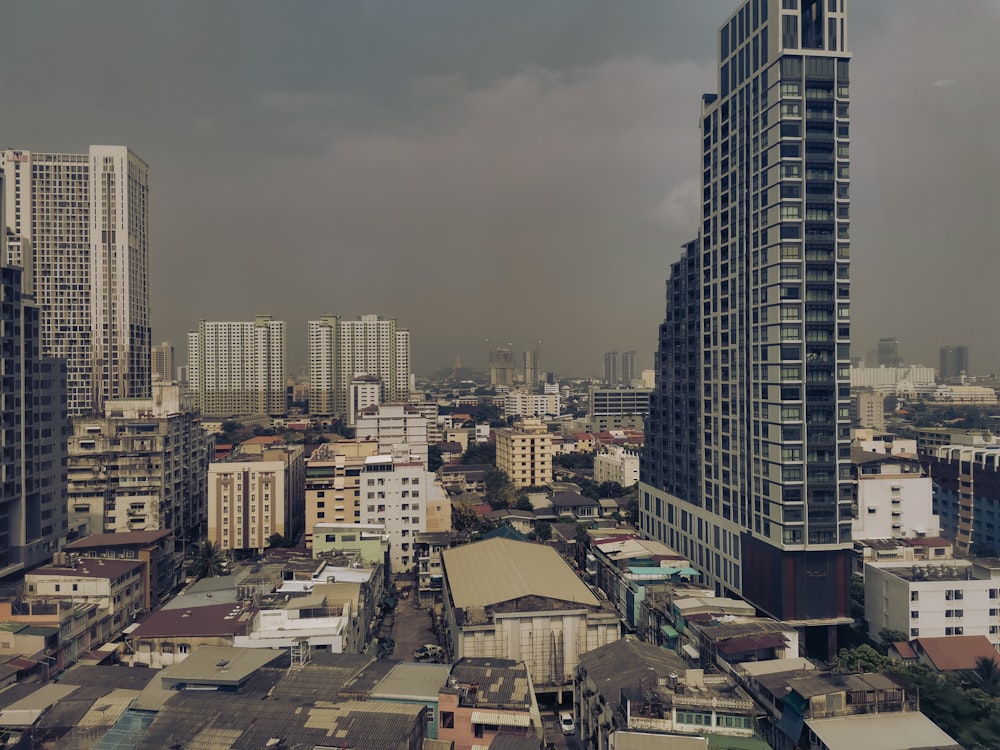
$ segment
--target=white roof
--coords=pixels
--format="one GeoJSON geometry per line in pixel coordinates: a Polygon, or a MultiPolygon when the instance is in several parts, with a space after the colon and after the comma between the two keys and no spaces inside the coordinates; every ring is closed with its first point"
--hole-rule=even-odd
{"type": "Polygon", "coordinates": [[[960,747],[956,740],[951,737],[919,711],[848,716],[807,721],[808,728],[831,750],[856,750],[860,748],[878,748],[882,750],[915,750],[960,747]]]}
{"type": "Polygon", "coordinates": [[[576,603],[582,606],[598,606],[600,602],[587,586],[551,546],[499,538],[494,538],[443,551],[442,556],[445,570],[455,606],[459,608],[482,607],[527,596],[536,596],[576,603]]]}

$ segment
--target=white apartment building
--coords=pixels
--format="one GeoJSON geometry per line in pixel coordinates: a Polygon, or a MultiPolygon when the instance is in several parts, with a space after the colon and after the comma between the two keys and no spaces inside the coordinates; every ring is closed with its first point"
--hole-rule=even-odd
{"type": "Polygon", "coordinates": [[[506,473],[516,488],[545,486],[553,482],[553,437],[539,419],[524,419],[513,427],[501,428],[496,431],[496,467],[506,473]]]}
{"type": "Polygon", "coordinates": [[[175,351],[173,345],[168,342],[161,342],[163,343],[151,346],[151,379],[154,381],[174,381],[177,377],[175,351]]]}
{"type": "Polygon", "coordinates": [[[634,448],[618,445],[609,445],[594,456],[594,481],[599,484],[606,482],[615,482],[626,488],[634,485],[639,481],[640,451],[634,448]]]}
{"type": "Polygon", "coordinates": [[[377,406],[381,403],[381,380],[375,375],[361,375],[354,378],[351,383],[348,405],[347,420],[348,426],[354,427],[357,423],[358,415],[370,407],[377,406]]]}
{"type": "Polygon", "coordinates": [[[91,146],[86,154],[59,154],[7,149],[1,152],[0,168],[5,174],[4,209],[6,228],[10,235],[3,261],[26,269],[25,288],[42,308],[41,328],[42,354],[67,360],[69,414],[73,415],[99,410],[105,399],[147,397],[150,383],[149,240],[149,169],[145,162],[125,146],[91,146]]]}
{"type": "Polygon", "coordinates": [[[408,462],[419,461],[426,469],[428,458],[428,419],[418,408],[409,404],[383,404],[376,406],[370,406],[358,414],[355,433],[357,438],[377,441],[380,453],[394,456],[408,462]]]}
{"type": "Polygon", "coordinates": [[[258,315],[252,322],[216,322],[200,321],[198,329],[188,333],[189,389],[201,414],[222,416],[243,415],[262,415],[281,416],[287,413],[285,356],[286,352],[285,322],[273,320],[269,315],[258,315]]]}
{"type": "Polygon", "coordinates": [[[998,401],[997,393],[993,388],[982,386],[958,385],[942,385],[937,387],[931,395],[931,400],[938,403],[976,405],[996,405],[998,401]]]}
{"type": "Polygon", "coordinates": [[[412,382],[412,368],[410,356],[410,331],[398,327],[396,319],[385,319],[373,314],[363,315],[358,319],[344,319],[336,315],[329,314],[308,323],[309,374],[310,382],[310,413],[315,416],[347,417],[351,383],[360,375],[376,376],[380,382],[379,403],[408,400],[412,382]]]}
{"type": "Polygon", "coordinates": [[[210,463],[208,471],[208,539],[224,550],[263,550],[269,546],[269,540],[275,533],[287,538],[296,536],[302,525],[305,485],[305,466],[302,445],[284,445],[265,440],[258,442],[248,441],[224,461],[210,463]]]}
{"type": "Polygon", "coordinates": [[[153,398],[105,401],[103,415],[74,420],[72,436],[68,439],[68,499],[70,526],[82,535],[156,529],[172,530],[179,543],[200,540],[206,517],[207,470],[215,440],[202,428],[199,415],[193,411],[182,397],[180,387],[169,382],[153,381],[153,398]]]}
{"type": "Polygon", "coordinates": [[[415,565],[414,538],[416,534],[428,531],[429,508],[451,508],[447,496],[433,474],[426,470],[426,463],[394,460],[391,455],[375,455],[366,459],[360,478],[361,523],[383,525],[390,541],[390,557],[394,573],[411,571],[415,565]]]}
{"type": "Polygon", "coordinates": [[[884,539],[935,536],[940,534],[939,517],[933,513],[933,488],[931,479],[915,455],[891,455],[876,453],[853,447],[851,451],[853,473],[856,480],[852,539],[884,539]]]}
{"type": "Polygon", "coordinates": [[[558,391],[552,392],[538,393],[525,389],[513,389],[503,397],[503,412],[505,416],[526,417],[558,416],[560,408],[560,396],[558,391]]]}
{"type": "Polygon", "coordinates": [[[909,638],[960,635],[986,635],[995,647],[1000,647],[1000,565],[995,558],[970,558],[939,561],[869,563],[865,564],[865,616],[868,623],[869,637],[877,641],[879,630],[890,629],[909,634],[909,638]]]}
{"type": "Polygon", "coordinates": [[[935,368],[919,365],[899,367],[850,367],[850,383],[852,388],[869,388],[884,394],[909,395],[917,393],[931,393],[937,388],[935,368]]]}

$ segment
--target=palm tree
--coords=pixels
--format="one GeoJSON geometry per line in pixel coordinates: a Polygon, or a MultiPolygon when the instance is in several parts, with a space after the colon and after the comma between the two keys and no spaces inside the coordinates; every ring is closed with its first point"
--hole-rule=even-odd
{"type": "Polygon", "coordinates": [[[976,673],[981,681],[982,689],[992,696],[996,696],[1000,691],[1000,666],[993,657],[984,656],[977,658],[976,665],[976,673]]]}
{"type": "Polygon", "coordinates": [[[210,541],[206,541],[201,547],[199,554],[195,562],[195,572],[198,578],[219,576],[224,572],[226,563],[226,557],[219,547],[210,541]]]}

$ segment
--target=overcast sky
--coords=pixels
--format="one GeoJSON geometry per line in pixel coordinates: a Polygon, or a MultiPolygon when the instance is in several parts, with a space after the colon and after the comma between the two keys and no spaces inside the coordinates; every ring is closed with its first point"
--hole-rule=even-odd
{"type": "MultiPolygon", "coordinates": [[[[84,153],[89,144],[127,144],[149,163],[152,199],[151,266],[154,342],[169,340],[186,361],[186,331],[207,320],[248,320],[260,312],[288,321],[290,369],[304,365],[306,322],[327,313],[392,317],[412,331],[414,368],[421,373],[455,362],[485,368],[487,348],[510,341],[518,351],[541,340],[541,368],[563,374],[600,372],[604,351],[636,349],[641,367],[651,367],[669,266],[697,230],[700,95],[715,90],[717,29],[738,3],[733,0],[430,0],[279,2],[99,2],[3,2],[0,58],[0,147],[84,153]]],[[[993,0],[850,0],[848,40],[852,63],[853,353],[864,356],[880,336],[897,336],[906,361],[935,365],[942,344],[967,344],[973,371],[1000,370],[998,336],[1000,170],[1000,4],[993,0]]]]}

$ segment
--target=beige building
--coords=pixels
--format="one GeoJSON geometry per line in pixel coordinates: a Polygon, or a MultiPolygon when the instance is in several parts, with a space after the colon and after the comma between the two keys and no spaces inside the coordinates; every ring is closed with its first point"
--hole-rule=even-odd
{"type": "Polygon", "coordinates": [[[496,431],[496,457],[497,467],[507,473],[516,488],[547,486],[553,481],[553,438],[541,421],[536,419],[526,419],[510,428],[502,428],[496,431]]]}
{"type": "Polygon", "coordinates": [[[305,544],[307,549],[312,549],[313,531],[316,524],[329,523],[359,523],[361,518],[360,507],[360,475],[367,457],[377,454],[378,442],[372,438],[321,444],[306,461],[305,500],[305,544]]]}
{"type": "Polygon", "coordinates": [[[277,533],[287,538],[295,536],[302,527],[305,484],[305,465],[302,445],[282,445],[279,438],[256,438],[242,444],[223,461],[210,463],[208,473],[208,539],[224,550],[262,550],[269,546],[268,539],[277,533]]]}

